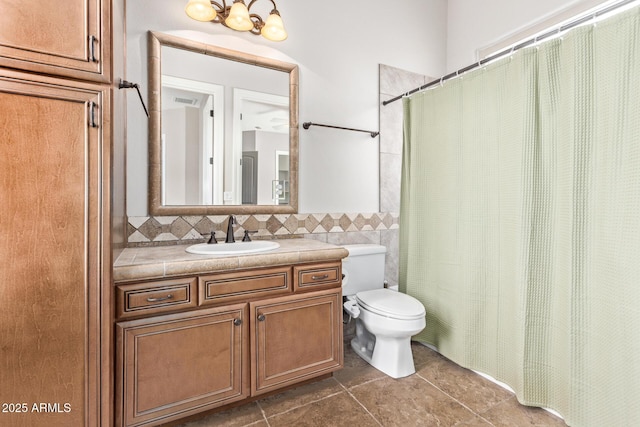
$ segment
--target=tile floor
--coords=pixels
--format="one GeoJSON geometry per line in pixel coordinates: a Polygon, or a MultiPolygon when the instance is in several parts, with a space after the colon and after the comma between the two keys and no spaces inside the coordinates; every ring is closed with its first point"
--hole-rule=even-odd
{"type": "Polygon", "coordinates": [[[526,407],[519,404],[513,394],[476,374],[457,365],[421,344],[412,343],[416,373],[408,377],[396,380],[388,377],[368,364],[354,353],[345,337],[345,367],[330,378],[283,392],[233,409],[180,425],[179,427],[248,426],[292,427],[311,426],[317,427],[416,426],[567,426],[562,420],[541,409],[526,407]]]}

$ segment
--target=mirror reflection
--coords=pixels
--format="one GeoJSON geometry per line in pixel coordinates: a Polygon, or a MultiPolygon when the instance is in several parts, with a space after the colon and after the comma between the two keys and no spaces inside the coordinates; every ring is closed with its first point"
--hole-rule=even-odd
{"type": "Polygon", "coordinates": [[[150,33],[150,44],[157,44],[156,49],[151,48],[149,61],[151,118],[150,123],[150,208],[153,214],[175,215],[229,213],[291,213],[297,211],[297,66],[269,59],[252,56],[163,34],[150,33]]]}
{"type": "Polygon", "coordinates": [[[288,181],[288,177],[282,178],[278,168],[279,156],[286,155],[288,163],[289,145],[289,122],[288,118],[289,102],[287,97],[240,89],[235,88],[234,93],[234,118],[233,122],[234,134],[234,139],[239,141],[233,145],[240,150],[240,176],[235,177],[237,198],[231,204],[268,205],[288,204],[277,191],[277,185],[274,181],[288,181]]]}
{"type": "Polygon", "coordinates": [[[162,155],[162,205],[210,205],[223,203],[223,179],[224,127],[223,114],[224,86],[172,76],[162,75],[162,129],[161,133],[162,155]]]}

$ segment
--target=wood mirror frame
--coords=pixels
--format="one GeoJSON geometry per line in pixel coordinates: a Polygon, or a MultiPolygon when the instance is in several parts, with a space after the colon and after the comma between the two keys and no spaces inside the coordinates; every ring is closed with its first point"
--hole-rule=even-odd
{"type": "Polygon", "coordinates": [[[299,151],[298,96],[299,74],[297,65],[215,46],[158,32],[149,32],[148,43],[148,57],[149,105],[150,116],[149,123],[149,210],[151,215],[210,215],[298,213],[298,179],[299,151]],[[247,64],[281,71],[289,74],[289,152],[290,192],[288,205],[162,205],[162,186],[161,99],[161,46],[166,46],[247,64]]]}

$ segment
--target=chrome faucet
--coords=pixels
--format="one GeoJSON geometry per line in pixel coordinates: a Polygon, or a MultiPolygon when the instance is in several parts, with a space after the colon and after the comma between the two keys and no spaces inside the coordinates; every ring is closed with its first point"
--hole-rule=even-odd
{"type": "Polygon", "coordinates": [[[235,240],[233,232],[233,226],[237,224],[237,222],[234,216],[230,215],[229,217],[226,236],[225,243],[235,243],[235,240]]]}

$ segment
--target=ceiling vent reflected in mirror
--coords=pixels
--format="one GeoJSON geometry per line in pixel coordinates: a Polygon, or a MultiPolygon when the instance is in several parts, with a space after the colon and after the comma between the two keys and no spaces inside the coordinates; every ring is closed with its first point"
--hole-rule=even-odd
{"type": "Polygon", "coordinates": [[[174,102],[178,103],[183,104],[194,106],[198,103],[196,99],[188,98],[174,97],[174,102]]]}

